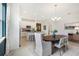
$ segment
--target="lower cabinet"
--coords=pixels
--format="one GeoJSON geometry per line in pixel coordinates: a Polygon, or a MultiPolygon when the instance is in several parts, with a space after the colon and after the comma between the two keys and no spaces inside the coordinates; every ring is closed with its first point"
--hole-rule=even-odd
{"type": "Polygon", "coordinates": [[[68,37],[70,41],[79,42],[79,34],[69,34],[68,37]]]}
{"type": "Polygon", "coordinates": [[[4,39],[3,42],[0,43],[0,56],[4,56],[6,50],[6,46],[5,41],[4,39]]]}

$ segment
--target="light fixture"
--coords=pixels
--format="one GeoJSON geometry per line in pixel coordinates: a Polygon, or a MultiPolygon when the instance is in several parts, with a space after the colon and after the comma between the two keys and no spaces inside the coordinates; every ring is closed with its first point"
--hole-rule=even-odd
{"type": "Polygon", "coordinates": [[[60,17],[56,16],[56,9],[58,5],[56,3],[54,6],[55,7],[55,11],[54,11],[55,13],[55,17],[50,18],[54,21],[58,21],[62,19],[62,17],[58,16],[60,17]]]}

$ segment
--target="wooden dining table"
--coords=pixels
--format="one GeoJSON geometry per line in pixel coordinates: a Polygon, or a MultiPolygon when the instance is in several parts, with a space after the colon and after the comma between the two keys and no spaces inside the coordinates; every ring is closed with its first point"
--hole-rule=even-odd
{"type": "Polygon", "coordinates": [[[53,35],[46,35],[48,36],[44,36],[43,39],[45,41],[49,42],[49,40],[52,44],[52,54],[54,51],[53,50],[55,49],[54,44],[59,42],[60,38],[65,37],[67,36],[63,35],[57,35],[56,34],[55,39],[53,35]]]}
{"type": "Polygon", "coordinates": [[[46,35],[48,36],[44,36],[43,39],[45,41],[52,41],[50,42],[56,41],[61,39],[59,38],[66,37],[65,35],[57,35],[56,34],[55,39],[53,35],[46,35]]]}

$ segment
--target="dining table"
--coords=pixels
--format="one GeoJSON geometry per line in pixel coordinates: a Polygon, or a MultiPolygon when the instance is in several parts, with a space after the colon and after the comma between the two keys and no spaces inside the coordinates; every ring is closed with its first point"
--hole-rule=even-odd
{"type": "Polygon", "coordinates": [[[60,38],[65,37],[67,36],[65,35],[55,35],[55,37],[52,35],[46,35],[48,36],[43,36],[43,40],[49,42],[53,43],[52,44],[52,53],[55,52],[53,50],[56,50],[54,44],[59,42],[60,38]]]}
{"type": "Polygon", "coordinates": [[[53,42],[58,41],[61,39],[59,38],[66,37],[66,35],[55,35],[55,37],[52,35],[46,35],[48,36],[43,36],[43,40],[45,41],[49,41],[53,42]]]}

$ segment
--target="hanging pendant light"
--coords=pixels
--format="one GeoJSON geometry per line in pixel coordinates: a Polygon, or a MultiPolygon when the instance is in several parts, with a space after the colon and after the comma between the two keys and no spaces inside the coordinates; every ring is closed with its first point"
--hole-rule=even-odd
{"type": "Polygon", "coordinates": [[[61,17],[57,17],[56,14],[56,9],[58,5],[56,4],[54,5],[55,9],[55,17],[50,18],[54,21],[58,21],[61,20],[61,17]]]}

